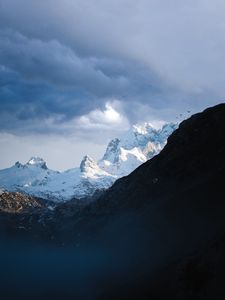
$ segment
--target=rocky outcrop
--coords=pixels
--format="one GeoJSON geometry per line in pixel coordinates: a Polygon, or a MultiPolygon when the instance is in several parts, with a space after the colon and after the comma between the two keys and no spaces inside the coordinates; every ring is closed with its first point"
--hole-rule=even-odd
{"type": "Polygon", "coordinates": [[[17,192],[13,192],[1,191],[0,196],[0,212],[9,213],[19,213],[30,212],[35,209],[40,209],[46,206],[39,200],[27,195],[17,192]]]}

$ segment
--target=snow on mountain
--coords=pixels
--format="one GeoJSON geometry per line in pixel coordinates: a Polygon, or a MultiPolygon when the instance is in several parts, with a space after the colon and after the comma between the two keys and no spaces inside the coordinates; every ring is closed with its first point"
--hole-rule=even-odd
{"type": "Polygon", "coordinates": [[[86,155],[81,162],[80,167],[80,172],[81,172],[83,177],[86,178],[98,179],[99,177],[104,176],[109,176],[109,174],[103,170],[98,166],[97,162],[96,162],[91,158],[87,155],[86,155]]]}
{"type": "Polygon", "coordinates": [[[113,176],[100,169],[92,159],[86,156],[82,161],[80,168],[75,168],[62,172],[55,171],[48,169],[44,160],[38,157],[32,158],[24,165],[18,162],[10,168],[2,170],[0,170],[0,187],[9,191],[21,191],[33,196],[54,200],[68,200],[74,197],[81,198],[93,194],[96,190],[101,189],[108,188],[115,180],[113,176]]]}
{"type": "Polygon", "coordinates": [[[165,125],[159,129],[155,129],[149,122],[142,125],[135,125],[125,134],[120,139],[116,138],[109,143],[103,158],[97,162],[86,155],[81,162],[80,167],[70,169],[66,171],[62,172],[55,171],[48,169],[46,162],[42,158],[36,157],[32,157],[25,165],[18,162],[10,168],[0,170],[0,188],[10,191],[17,191],[24,192],[30,195],[58,201],[65,201],[71,199],[72,197],[81,198],[92,195],[97,190],[109,188],[113,183],[117,179],[128,174],[141,164],[160,152],[165,145],[168,137],[177,127],[177,124],[170,123],[165,125]]]}
{"type": "Polygon", "coordinates": [[[47,169],[47,167],[46,163],[42,158],[38,157],[31,157],[29,161],[28,160],[27,165],[36,166],[41,167],[43,169],[47,169]]]}
{"type": "Polygon", "coordinates": [[[118,138],[114,139],[109,143],[105,153],[102,159],[98,163],[101,168],[107,172],[114,175],[119,177],[127,175],[131,172],[141,164],[160,152],[165,145],[170,134],[177,128],[178,124],[171,123],[165,124],[161,129],[156,129],[149,123],[145,123],[142,125],[135,125],[123,136],[119,140],[118,138]]]}

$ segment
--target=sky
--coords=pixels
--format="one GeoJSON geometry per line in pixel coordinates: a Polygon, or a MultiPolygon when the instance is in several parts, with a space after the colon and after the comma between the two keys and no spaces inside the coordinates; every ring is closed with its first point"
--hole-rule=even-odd
{"type": "Polygon", "coordinates": [[[221,102],[225,102],[225,0],[190,0],[186,1],[174,0],[62,0],[0,0],[0,168],[8,167],[18,161],[25,163],[32,156],[42,156],[50,168],[62,170],[78,166],[85,153],[96,159],[101,157],[107,144],[111,138],[119,136],[133,124],[147,121],[156,124],[169,121],[176,121],[178,116],[185,113],[189,110],[194,113],[221,102]]]}

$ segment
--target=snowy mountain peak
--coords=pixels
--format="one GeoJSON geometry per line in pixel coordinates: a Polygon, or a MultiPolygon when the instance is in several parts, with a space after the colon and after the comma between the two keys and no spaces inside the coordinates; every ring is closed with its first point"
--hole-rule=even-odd
{"type": "Polygon", "coordinates": [[[149,131],[150,130],[154,130],[154,128],[152,124],[147,122],[144,123],[140,125],[137,124],[132,126],[132,132],[144,135],[145,133],[146,135],[149,131]]]}
{"type": "Polygon", "coordinates": [[[25,164],[28,166],[34,166],[41,167],[43,169],[48,169],[46,163],[42,158],[38,157],[31,157],[29,161],[25,164]]]}
{"type": "Polygon", "coordinates": [[[161,131],[161,133],[164,133],[168,135],[172,134],[172,133],[176,128],[177,130],[178,124],[176,123],[167,123],[163,125],[161,131]]]}
{"type": "Polygon", "coordinates": [[[119,139],[114,139],[109,143],[107,148],[105,154],[98,164],[102,169],[109,173],[120,177],[128,174],[141,164],[160,152],[165,145],[167,141],[168,136],[178,127],[178,124],[171,123],[165,124],[159,129],[155,128],[152,124],[147,122],[140,125],[135,125],[129,130],[119,139]]]}
{"type": "Polygon", "coordinates": [[[23,166],[18,160],[15,164],[15,167],[19,168],[23,167],[23,166]]]}
{"type": "Polygon", "coordinates": [[[80,164],[80,170],[83,174],[84,173],[88,172],[89,169],[96,169],[94,168],[98,167],[96,163],[92,158],[87,155],[85,155],[80,164]]]}
{"type": "Polygon", "coordinates": [[[134,126],[120,138],[115,138],[109,142],[107,149],[102,159],[97,162],[87,155],[83,159],[80,164],[80,167],[67,170],[63,172],[59,172],[48,169],[45,161],[39,157],[31,157],[29,161],[24,165],[18,162],[12,167],[0,171],[0,189],[23,192],[30,195],[57,201],[64,201],[69,200],[74,197],[79,198],[90,196],[97,190],[109,188],[115,180],[123,176],[127,175],[140,165],[160,152],[165,145],[169,136],[179,125],[170,123],[164,125],[158,129],[154,128],[149,122],[143,124],[134,126]]]}
{"type": "Polygon", "coordinates": [[[119,144],[120,143],[120,139],[116,138],[114,138],[114,139],[110,141],[108,145],[105,153],[103,157],[103,160],[106,160],[111,162],[114,163],[116,162],[116,159],[115,154],[117,153],[119,144]]]}

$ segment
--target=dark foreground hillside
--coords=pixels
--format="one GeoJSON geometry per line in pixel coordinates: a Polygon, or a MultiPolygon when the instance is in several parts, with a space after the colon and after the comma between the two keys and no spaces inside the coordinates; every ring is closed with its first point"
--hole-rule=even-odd
{"type": "MultiPolygon", "coordinates": [[[[9,276],[11,284],[17,282],[22,296],[24,290],[20,287],[27,284],[26,275],[34,273],[37,267],[41,276],[29,281],[29,288],[44,294],[48,292],[65,298],[70,296],[75,299],[225,299],[225,217],[225,104],[221,104],[193,116],[182,123],[169,139],[167,145],[160,154],[141,166],[128,176],[119,180],[105,193],[89,204],[83,204],[76,201],[57,207],[54,212],[33,214],[27,213],[16,215],[8,214],[0,217],[1,231],[4,236],[3,243],[11,248],[12,241],[20,246],[30,246],[31,240],[33,249],[25,259],[31,260],[30,269],[23,270],[24,282],[19,280],[11,261],[3,263],[4,269],[9,276]],[[36,247],[47,245],[46,255],[42,248],[40,257],[36,247]],[[11,238],[11,242],[4,242],[7,238],[11,238]],[[41,284],[41,278],[45,284],[41,284]]],[[[22,251],[13,256],[14,266],[18,264],[26,251],[22,251]]],[[[5,278],[0,284],[6,294],[5,284],[9,281],[5,278]]],[[[16,290],[10,296],[15,296],[16,290]]],[[[12,251],[5,250],[8,254],[12,251]]]]}
{"type": "MultiPolygon", "coordinates": [[[[140,261],[143,265],[141,272],[145,273],[134,281],[139,284],[118,284],[119,292],[124,291],[123,298],[127,295],[129,299],[137,292],[136,296],[153,296],[160,299],[189,299],[215,299],[215,295],[224,299],[225,295],[224,285],[225,281],[224,241],[225,235],[225,184],[225,103],[193,116],[181,124],[178,130],[173,133],[164,149],[160,154],[137,169],[129,176],[118,181],[97,203],[93,203],[87,214],[87,218],[97,219],[99,225],[108,213],[115,224],[116,240],[121,233],[125,239],[132,231],[132,237],[129,241],[136,241],[135,246],[131,243],[133,247],[137,249],[140,261]],[[138,228],[138,234],[132,227],[138,228]],[[188,256],[193,255],[193,260],[188,256]],[[148,281],[143,280],[144,276],[148,281]]],[[[108,297],[112,290],[116,290],[115,286],[109,291],[108,297]]]]}

